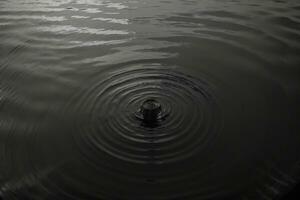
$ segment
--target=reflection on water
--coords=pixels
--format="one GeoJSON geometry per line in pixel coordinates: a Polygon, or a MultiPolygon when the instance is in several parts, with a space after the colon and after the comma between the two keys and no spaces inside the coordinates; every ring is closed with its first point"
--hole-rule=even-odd
{"type": "Polygon", "coordinates": [[[291,189],[299,181],[300,163],[299,151],[300,141],[298,120],[300,93],[300,6],[297,0],[283,1],[269,0],[265,1],[173,0],[148,1],[144,0],[60,0],[6,0],[0,2],[0,196],[4,199],[147,199],[214,199],[219,200],[276,199],[291,189]],[[145,127],[134,115],[146,99],[155,99],[161,104],[163,113],[167,113],[167,117],[156,127],[145,127]]]}

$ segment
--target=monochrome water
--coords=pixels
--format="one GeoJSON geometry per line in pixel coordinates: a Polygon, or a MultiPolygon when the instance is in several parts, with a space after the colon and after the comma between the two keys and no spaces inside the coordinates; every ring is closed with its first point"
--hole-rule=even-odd
{"type": "Polygon", "coordinates": [[[136,200],[247,200],[280,199],[298,184],[300,169],[300,136],[299,117],[300,105],[300,2],[296,0],[223,0],[22,0],[0,0],[0,199],[9,200],[136,200]]]}

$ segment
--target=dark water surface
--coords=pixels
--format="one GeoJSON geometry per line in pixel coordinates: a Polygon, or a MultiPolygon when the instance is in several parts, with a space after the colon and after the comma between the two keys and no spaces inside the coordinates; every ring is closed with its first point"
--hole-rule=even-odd
{"type": "Polygon", "coordinates": [[[187,200],[244,200],[277,199],[294,187],[299,179],[300,167],[300,130],[299,126],[300,76],[300,4],[299,0],[255,0],[249,1],[235,0],[108,0],[0,0],[0,195],[3,199],[58,200],[98,199],[109,200],[168,200],[172,199],[187,200]],[[145,126],[136,116],[142,103],[148,99],[154,99],[161,104],[162,112],[166,117],[155,126],[145,126]]]}

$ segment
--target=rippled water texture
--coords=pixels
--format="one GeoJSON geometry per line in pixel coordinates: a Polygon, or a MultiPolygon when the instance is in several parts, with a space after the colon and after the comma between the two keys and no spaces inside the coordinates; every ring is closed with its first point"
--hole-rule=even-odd
{"type": "Polygon", "coordinates": [[[300,96],[300,4],[298,0],[235,1],[223,0],[106,0],[0,0],[0,199],[63,200],[131,200],[135,199],[148,200],[244,200],[277,199],[294,187],[299,180],[300,164],[299,106],[300,96]],[[160,103],[163,117],[154,126],[148,126],[138,117],[142,103],[150,98],[160,103]]]}

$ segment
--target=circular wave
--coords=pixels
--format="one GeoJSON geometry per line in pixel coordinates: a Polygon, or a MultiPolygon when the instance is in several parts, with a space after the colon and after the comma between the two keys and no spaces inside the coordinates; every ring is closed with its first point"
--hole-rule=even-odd
{"type": "Polygon", "coordinates": [[[211,144],[216,136],[221,123],[220,116],[220,112],[217,103],[209,86],[204,80],[200,80],[170,68],[152,65],[145,67],[132,67],[101,74],[91,86],[83,88],[84,89],[76,94],[72,102],[76,101],[75,113],[79,113],[75,123],[75,134],[73,134],[74,143],[81,151],[87,157],[91,159],[98,158],[97,153],[101,154],[106,153],[113,157],[127,162],[143,164],[148,163],[171,163],[180,161],[195,155],[200,156],[211,144]],[[159,124],[154,127],[145,127],[142,123],[136,116],[143,102],[149,99],[154,99],[161,103],[162,115],[167,116],[164,120],[160,120],[159,124]],[[89,152],[93,148],[93,153],[89,152]]]}

